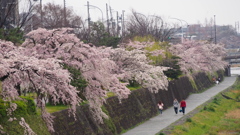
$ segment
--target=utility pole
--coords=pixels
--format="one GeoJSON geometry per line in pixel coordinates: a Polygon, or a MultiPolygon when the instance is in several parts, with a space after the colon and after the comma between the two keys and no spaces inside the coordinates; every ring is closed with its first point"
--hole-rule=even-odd
{"type": "Polygon", "coordinates": [[[6,22],[6,10],[7,2],[8,1],[5,0],[1,1],[1,5],[0,6],[1,10],[0,15],[1,13],[0,20],[0,27],[4,26],[6,22]]]}
{"type": "Polygon", "coordinates": [[[109,6],[110,15],[110,19],[111,23],[113,20],[112,14],[112,10],[111,6],[109,6]]]}
{"type": "Polygon", "coordinates": [[[41,23],[41,27],[43,27],[43,18],[42,5],[42,0],[40,0],[40,13],[41,23]]]}
{"type": "Polygon", "coordinates": [[[210,37],[211,44],[213,41],[213,33],[212,35],[213,27],[213,22],[211,17],[211,30],[210,28],[211,35],[211,39],[210,37]]]}
{"type": "Polygon", "coordinates": [[[237,22],[235,22],[235,29],[237,33],[237,22]]]}
{"type": "Polygon", "coordinates": [[[216,23],[215,14],[214,16],[214,25],[215,37],[215,44],[217,44],[216,35],[216,23]]]}
{"type": "Polygon", "coordinates": [[[64,0],[64,27],[68,26],[67,25],[66,14],[66,1],[64,0]]]}
{"type": "Polygon", "coordinates": [[[117,38],[119,35],[119,28],[118,21],[119,17],[118,14],[118,10],[117,13],[117,20],[116,24],[117,28],[117,38]]]}
{"type": "Polygon", "coordinates": [[[239,31],[239,21],[236,23],[238,24],[237,27],[237,34],[239,31]]]}
{"type": "Polygon", "coordinates": [[[109,6],[110,15],[110,19],[111,23],[110,22],[111,26],[111,30],[112,28],[111,32],[113,33],[114,28],[113,23],[112,10],[111,6],[109,6]]]}
{"type": "Polygon", "coordinates": [[[90,32],[90,17],[89,6],[89,2],[87,0],[87,7],[88,17],[87,21],[88,19],[88,29],[90,32]]]}
{"type": "Polygon", "coordinates": [[[125,10],[122,10],[122,35],[124,38],[125,32],[124,34],[125,30],[124,32],[125,27],[124,20],[124,14],[125,10]]]}
{"type": "Polygon", "coordinates": [[[235,22],[235,29],[238,34],[239,30],[239,21],[237,22],[235,22]]]}
{"type": "Polygon", "coordinates": [[[107,23],[107,30],[109,34],[109,23],[108,10],[108,5],[106,3],[106,11],[107,23]]]}
{"type": "MultiPolygon", "coordinates": [[[[14,13],[14,25],[17,25],[17,21],[19,20],[19,1],[17,0],[14,2],[15,7],[14,10],[15,10],[14,13]]],[[[30,4],[31,6],[31,2],[30,0],[30,4]]]]}

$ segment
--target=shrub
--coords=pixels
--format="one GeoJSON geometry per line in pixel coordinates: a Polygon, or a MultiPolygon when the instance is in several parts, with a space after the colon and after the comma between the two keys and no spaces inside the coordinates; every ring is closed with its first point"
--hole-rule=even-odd
{"type": "Polygon", "coordinates": [[[73,67],[69,66],[65,64],[63,64],[64,69],[67,69],[71,74],[72,79],[70,84],[75,87],[76,87],[79,92],[78,95],[81,99],[86,100],[86,99],[83,93],[84,93],[84,89],[87,85],[87,81],[84,78],[79,70],[73,67]]]}
{"type": "Polygon", "coordinates": [[[27,113],[30,114],[36,114],[37,113],[36,109],[36,105],[33,98],[29,97],[21,97],[27,101],[26,105],[27,103],[27,113]]]}
{"type": "MultiPolygon", "coordinates": [[[[32,98],[28,97],[23,97],[22,96],[23,100],[19,100],[13,101],[12,102],[17,104],[17,108],[13,113],[14,116],[16,117],[32,114],[36,114],[36,107],[34,102],[32,98]]],[[[6,121],[9,117],[8,118],[7,113],[6,109],[9,108],[10,102],[2,101],[4,100],[0,99],[0,122],[2,122],[6,121]]]]}
{"type": "Polygon", "coordinates": [[[5,102],[1,99],[0,100],[0,122],[3,121],[5,121],[7,118],[7,112],[6,111],[8,105],[9,107],[9,104],[5,102]]]}
{"type": "Polygon", "coordinates": [[[205,123],[202,127],[203,129],[207,128],[207,125],[205,123]]]}
{"type": "Polygon", "coordinates": [[[204,106],[203,110],[211,112],[215,112],[215,110],[213,106],[204,106]]]}
{"type": "Polygon", "coordinates": [[[191,118],[187,118],[186,121],[188,122],[192,122],[192,119],[191,118]]]}
{"type": "Polygon", "coordinates": [[[166,71],[164,71],[164,74],[169,78],[174,79],[178,79],[182,74],[182,72],[178,63],[178,61],[180,58],[176,56],[171,56],[171,58],[165,59],[163,63],[163,66],[166,66],[171,68],[166,71]]]}
{"type": "Polygon", "coordinates": [[[0,29],[0,39],[1,39],[13,42],[14,43],[20,43],[20,45],[23,41],[23,32],[19,29],[21,28],[16,28],[12,29],[0,29]]]}
{"type": "Polygon", "coordinates": [[[27,113],[27,104],[23,101],[17,100],[19,101],[14,101],[12,102],[17,104],[17,109],[13,112],[14,116],[20,116],[28,114],[27,113]]]}
{"type": "Polygon", "coordinates": [[[215,97],[213,100],[213,104],[214,103],[218,105],[220,105],[220,100],[219,99],[215,97]]]}

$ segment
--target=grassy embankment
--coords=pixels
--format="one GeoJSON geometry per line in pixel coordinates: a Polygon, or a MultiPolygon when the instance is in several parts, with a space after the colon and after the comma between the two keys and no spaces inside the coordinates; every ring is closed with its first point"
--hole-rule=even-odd
{"type": "Polygon", "coordinates": [[[157,134],[158,135],[162,135],[166,134],[171,135],[221,135],[239,135],[240,133],[240,81],[238,78],[238,81],[230,88],[223,94],[234,99],[236,100],[234,100],[225,98],[220,94],[214,97],[212,101],[206,105],[202,106],[199,107],[203,108],[196,114],[192,117],[191,118],[187,118],[183,124],[178,125],[174,126],[174,128],[166,132],[162,132],[157,134]]]}
{"type": "MultiPolygon", "coordinates": [[[[26,99],[24,100],[18,100],[12,101],[12,103],[16,103],[18,105],[17,109],[13,112],[11,116],[10,117],[6,110],[7,109],[9,108],[10,102],[3,101],[0,96],[0,126],[1,124],[2,128],[0,128],[0,134],[7,135],[23,135],[24,133],[24,129],[19,123],[19,122],[22,116],[23,117],[30,127],[36,134],[43,135],[50,135],[50,134],[47,129],[47,128],[40,115],[40,111],[36,109],[35,104],[34,106],[34,101],[32,97],[34,95],[30,94],[21,98],[26,99]],[[11,119],[10,118],[16,118],[16,119],[12,121],[8,121],[11,119]]],[[[0,82],[0,92],[2,91],[1,80],[0,82]]]]}

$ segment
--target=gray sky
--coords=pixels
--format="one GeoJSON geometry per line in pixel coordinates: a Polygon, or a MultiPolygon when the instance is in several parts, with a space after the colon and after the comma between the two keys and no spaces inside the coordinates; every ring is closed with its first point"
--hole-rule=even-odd
{"type": "MultiPolygon", "coordinates": [[[[214,15],[216,15],[215,19],[217,25],[232,25],[235,27],[236,22],[240,21],[240,0],[71,0],[66,0],[66,6],[72,8],[77,14],[86,19],[87,17],[87,8],[86,6],[88,1],[90,5],[96,6],[102,10],[104,19],[106,18],[106,3],[112,7],[113,11],[113,15],[115,18],[117,10],[121,14],[123,9],[125,10],[124,14],[126,15],[131,13],[131,9],[133,9],[137,12],[146,15],[158,15],[162,17],[169,22],[180,22],[180,21],[168,18],[175,18],[180,19],[185,21],[189,24],[194,24],[199,23],[204,24],[206,20],[214,19],[214,15]]],[[[91,17],[93,21],[100,19],[102,15],[99,9],[95,8],[95,9],[91,8],[90,11],[91,17]]],[[[50,2],[54,2],[55,4],[59,4],[63,5],[63,0],[42,0],[43,4],[50,2]]]]}

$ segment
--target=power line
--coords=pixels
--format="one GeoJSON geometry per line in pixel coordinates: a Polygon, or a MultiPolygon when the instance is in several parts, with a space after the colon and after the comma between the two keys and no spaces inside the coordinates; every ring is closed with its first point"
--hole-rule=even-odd
{"type": "Polygon", "coordinates": [[[216,16],[214,14],[214,25],[215,37],[215,44],[217,44],[216,35],[216,16]]]}

